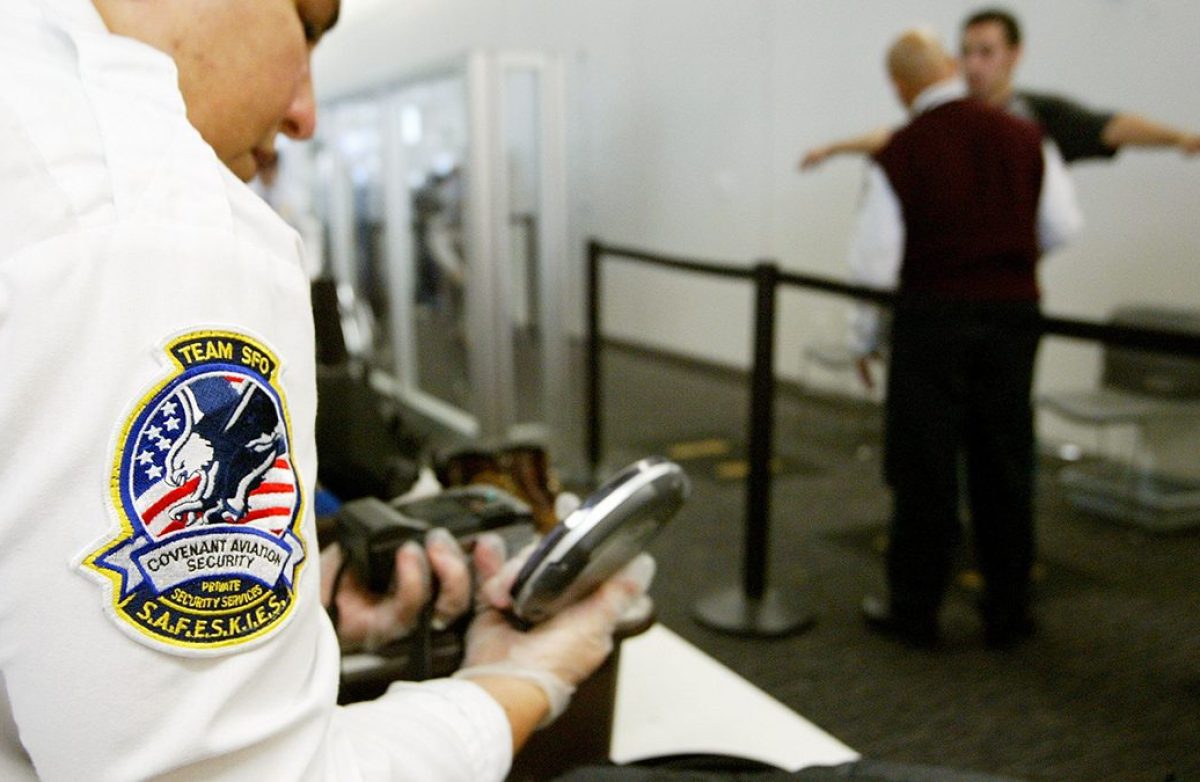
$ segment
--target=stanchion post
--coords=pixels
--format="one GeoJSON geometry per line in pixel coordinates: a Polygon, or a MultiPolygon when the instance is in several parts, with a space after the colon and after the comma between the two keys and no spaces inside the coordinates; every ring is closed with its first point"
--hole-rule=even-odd
{"type": "Polygon", "coordinates": [[[756,296],[754,345],[749,412],[748,473],[746,488],[746,534],[743,569],[743,582],[747,598],[761,601],[766,591],[766,574],[768,567],[768,545],[770,510],[771,470],[774,422],[774,350],[778,269],[773,263],[759,263],[755,270],[755,288],[756,296]]]}
{"type": "Polygon", "coordinates": [[[696,618],[703,624],[717,630],[750,636],[776,636],[801,631],[814,623],[813,615],[766,586],[769,557],[768,537],[770,513],[772,445],[774,422],[774,365],[776,292],[779,284],[779,268],[774,262],[762,261],[755,268],[755,326],[749,419],[748,472],[746,487],[746,520],[742,585],[721,590],[700,600],[695,607],[696,618]]]}
{"type": "Polygon", "coordinates": [[[587,383],[587,457],[591,481],[595,480],[600,466],[602,431],[602,411],[600,355],[601,270],[600,265],[604,250],[600,242],[593,238],[587,244],[588,263],[587,276],[587,354],[586,361],[587,383]]]}

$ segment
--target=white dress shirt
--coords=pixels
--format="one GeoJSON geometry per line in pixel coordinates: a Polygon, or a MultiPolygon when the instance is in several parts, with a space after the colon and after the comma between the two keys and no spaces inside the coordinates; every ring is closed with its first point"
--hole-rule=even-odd
{"type": "MultiPolygon", "coordinates": [[[[849,263],[851,277],[856,283],[884,290],[892,290],[897,286],[905,245],[905,227],[899,201],[882,167],[872,160],[868,166],[863,196],[850,246],[849,263]]],[[[1048,138],[1042,145],[1044,168],[1038,210],[1038,236],[1041,252],[1046,253],[1058,248],[1081,230],[1083,219],[1072,182],[1056,146],[1048,138]]],[[[850,345],[858,355],[867,355],[879,349],[879,309],[872,305],[858,305],[852,313],[850,345]]],[[[955,78],[930,86],[918,95],[911,106],[915,116],[948,102],[965,98],[968,92],[961,79],[955,78]]]]}
{"type": "MultiPolygon", "coordinates": [[[[187,121],[173,60],[143,44],[111,35],[87,0],[5,0],[0,11],[0,387],[0,780],[136,780],[154,778],[221,780],[501,780],[512,762],[510,727],[498,703],[467,680],[398,685],[378,700],[343,708],[335,706],[340,655],[337,640],[319,601],[319,569],[311,496],[315,481],[315,356],[308,288],[298,236],[222,164],[187,121]],[[276,463],[286,516],[278,529],[225,526],[186,528],[194,538],[164,536],[147,549],[112,547],[140,529],[125,514],[134,492],[164,483],[136,483],[138,458],[157,469],[170,438],[140,418],[173,388],[184,398],[199,386],[164,350],[177,335],[220,332],[242,334],[278,359],[264,410],[284,411],[270,441],[250,442],[247,448],[288,447],[276,463]],[[231,633],[220,645],[200,631],[201,612],[174,611],[171,628],[148,624],[166,612],[131,617],[123,600],[184,559],[177,541],[247,540],[254,535],[289,557],[271,576],[285,596],[242,615],[237,637],[229,620],[204,619],[204,627],[231,633]],[[141,437],[147,448],[121,449],[141,437]],[[110,552],[102,568],[95,552],[110,552]]],[[[190,556],[188,566],[219,567],[266,558],[242,554],[229,558],[190,556]]],[[[204,376],[229,392],[257,382],[248,367],[234,377],[204,376]]],[[[199,583],[175,574],[172,600],[199,583]]],[[[205,451],[171,448],[171,457],[204,461],[205,451]]]]}

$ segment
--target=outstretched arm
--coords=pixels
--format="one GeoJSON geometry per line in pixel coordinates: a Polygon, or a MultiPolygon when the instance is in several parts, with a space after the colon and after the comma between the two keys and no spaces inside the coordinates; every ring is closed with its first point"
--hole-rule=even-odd
{"type": "Polygon", "coordinates": [[[1168,126],[1137,114],[1127,113],[1118,113],[1108,122],[1103,131],[1102,138],[1105,144],[1115,149],[1126,145],[1133,146],[1175,147],[1188,156],[1200,152],[1200,134],[1189,132],[1168,126]]]}
{"type": "Polygon", "coordinates": [[[887,144],[891,137],[892,129],[887,127],[883,127],[866,134],[836,141],[808,150],[799,163],[799,169],[804,170],[809,170],[819,165],[832,157],[840,155],[871,155],[877,152],[887,144]]]}

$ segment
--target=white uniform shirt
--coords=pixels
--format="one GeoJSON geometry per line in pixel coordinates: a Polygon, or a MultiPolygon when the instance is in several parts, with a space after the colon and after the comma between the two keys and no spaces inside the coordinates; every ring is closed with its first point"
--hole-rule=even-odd
{"type": "Polygon", "coordinates": [[[0,530],[0,780],[129,780],[155,778],[222,780],[500,780],[511,763],[510,729],[502,710],[482,689],[464,680],[395,686],[379,700],[339,709],[335,704],[340,650],[318,598],[319,576],[311,496],[316,474],[314,349],[308,290],[297,236],[223,166],[187,121],[172,60],[142,44],[110,35],[87,0],[5,0],[0,9],[0,530]]]}
{"type": "MultiPolygon", "coordinates": [[[[886,290],[894,289],[898,283],[905,242],[905,227],[900,204],[882,167],[872,159],[868,167],[862,203],[860,207],[849,253],[850,276],[856,283],[886,290]]],[[[1044,167],[1038,213],[1038,229],[1040,249],[1044,253],[1057,249],[1081,230],[1083,219],[1074,188],[1058,150],[1051,140],[1043,142],[1044,167]]],[[[855,307],[851,328],[851,347],[858,355],[867,355],[879,347],[878,308],[869,305],[855,307]]],[[[953,79],[929,86],[914,99],[912,111],[915,116],[950,101],[966,98],[966,87],[960,79],[953,79]]]]}

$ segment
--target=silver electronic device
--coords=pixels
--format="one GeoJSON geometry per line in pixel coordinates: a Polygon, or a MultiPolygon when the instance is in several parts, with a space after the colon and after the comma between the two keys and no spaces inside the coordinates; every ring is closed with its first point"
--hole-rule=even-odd
{"type": "Polygon", "coordinates": [[[545,536],[523,566],[511,590],[513,600],[512,615],[518,622],[530,625],[543,621],[586,595],[636,557],[680,508],[690,491],[690,483],[684,471],[675,463],[659,457],[647,457],[627,467],[585,498],[580,507],[564,519],[545,536]]]}

